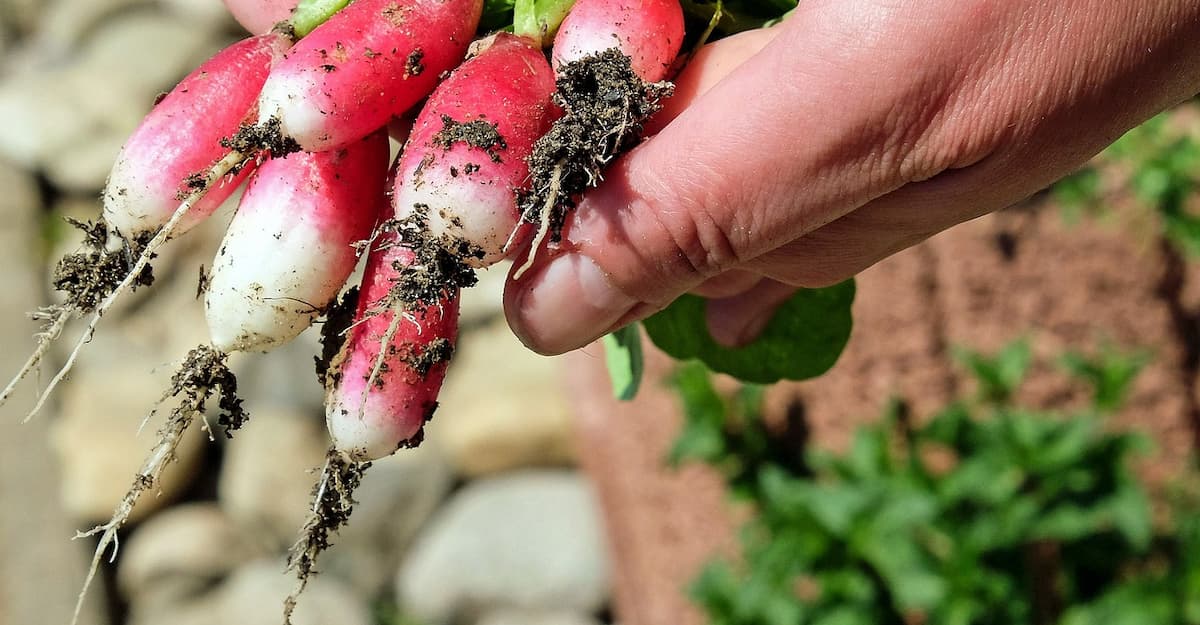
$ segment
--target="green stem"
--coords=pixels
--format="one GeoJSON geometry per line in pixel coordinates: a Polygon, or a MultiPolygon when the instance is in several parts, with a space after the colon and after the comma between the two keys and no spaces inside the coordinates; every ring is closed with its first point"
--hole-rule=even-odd
{"type": "Polygon", "coordinates": [[[551,45],[554,36],[561,23],[573,5],[575,0],[516,0],[514,8],[514,34],[528,37],[538,42],[544,47],[551,45]]]}
{"type": "Polygon", "coordinates": [[[348,4],[350,0],[300,0],[289,21],[298,39],[305,36],[348,4]]]}

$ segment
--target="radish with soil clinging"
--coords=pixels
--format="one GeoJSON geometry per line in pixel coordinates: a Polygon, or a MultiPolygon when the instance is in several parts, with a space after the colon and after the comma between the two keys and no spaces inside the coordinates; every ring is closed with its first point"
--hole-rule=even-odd
{"type": "Polygon", "coordinates": [[[96,227],[83,251],[63,258],[56,269],[55,287],[66,292],[66,302],[40,310],[33,317],[44,322],[35,350],[0,395],[0,406],[11,396],[17,384],[33,370],[72,318],[92,312],[91,319],[61,369],[50,380],[25,420],[36,414],[59,382],[68,374],[82,346],[90,340],[98,322],[124,290],[150,284],[148,264],[155,251],[179,231],[187,229],[213,212],[236,188],[241,177],[247,175],[257,162],[240,154],[231,155],[222,140],[236,132],[242,122],[252,119],[258,93],[273,63],[291,43],[284,35],[272,33],[246,39],[222,50],[190,74],[155,105],[120,151],[103,194],[103,216],[111,232],[96,227]]]}
{"type": "MultiPolygon", "coordinates": [[[[279,34],[272,33],[249,38],[226,48],[186,77],[151,110],[120,150],[102,196],[105,220],[127,239],[134,240],[163,226],[175,212],[182,198],[203,182],[195,175],[207,170],[229,152],[221,140],[234,135],[242,123],[250,120],[261,88],[273,61],[287,48],[288,41],[279,34]]],[[[182,233],[212,213],[233,191],[254,166],[253,160],[235,176],[212,186],[176,226],[176,233],[182,233]]]]}
{"type": "Polygon", "coordinates": [[[390,303],[401,272],[414,270],[416,254],[391,236],[383,236],[376,243],[377,247],[368,259],[355,319],[340,353],[334,360],[327,375],[327,424],[336,450],[359,462],[385,457],[403,446],[414,446],[420,442],[422,429],[437,407],[437,398],[457,336],[458,288],[446,289],[431,301],[404,309],[390,303]]]}
{"type": "Polygon", "coordinates": [[[537,143],[530,158],[531,188],[520,200],[523,221],[540,224],[525,262],[511,274],[518,281],[531,266],[546,237],[552,242],[559,242],[567,213],[575,208],[575,200],[583,191],[600,183],[606,165],[640,141],[644,122],[661,108],[660,101],[672,93],[672,84],[660,81],[668,75],[683,39],[683,12],[677,0],[580,0],[574,4],[555,35],[553,55],[557,86],[555,100],[566,112],[537,143]]]}
{"type": "Polygon", "coordinates": [[[265,161],[254,174],[219,249],[205,297],[206,316],[214,346],[224,352],[270,349],[293,339],[328,307],[351,273],[358,259],[354,244],[369,237],[386,205],[385,188],[388,166],[387,133],[381,130],[343,149],[317,153],[299,152],[265,161]]]}
{"type": "Polygon", "coordinates": [[[417,119],[398,166],[392,195],[401,239],[392,248],[378,251],[370,260],[355,324],[335,366],[327,402],[327,421],[336,448],[358,462],[390,455],[400,446],[417,442],[420,429],[436,406],[437,391],[453,344],[458,289],[474,280],[469,267],[491,264],[503,257],[504,244],[519,221],[515,198],[528,179],[527,155],[558,113],[551,100],[554,88],[552,70],[538,46],[527,38],[501,33],[475,45],[475,55],[453,72],[433,93],[417,119]],[[425,281],[423,292],[405,292],[414,275],[425,281]]]}
{"type": "Polygon", "coordinates": [[[439,75],[460,63],[481,16],[482,0],[356,0],[302,39],[272,71],[260,95],[260,122],[278,118],[284,135],[296,141],[304,150],[319,151],[343,146],[376,130],[420,101],[437,85],[439,75]]]}
{"type": "Polygon", "coordinates": [[[554,39],[552,58],[555,69],[614,47],[630,58],[632,69],[646,82],[655,82],[667,78],[682,44],[684,33],[684,20],[679,0],[578,0],[571,8],[554,39]]]}
{"type": "Polygon", "coordinates": [[[534,143],[561,113],[552,102],[554,87],[553,73],[541,50],[528,38],[502,33],[475,44],[473,57],[463,64],[433,93],[416,122],[398,167],[392,198],[397,218],[404,219],[417,210],[426,212],[431,235],[451,241],[462,241],[483,253],[481,258],[466,257],[463,261],[478,268],[492,264],[504,257],[504,244],[518,223],[517,193],[528,184],[528,159],[534,143]]]}

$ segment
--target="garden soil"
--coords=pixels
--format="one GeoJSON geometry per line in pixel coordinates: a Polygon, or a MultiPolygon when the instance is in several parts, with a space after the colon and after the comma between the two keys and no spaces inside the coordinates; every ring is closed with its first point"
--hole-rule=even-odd
{"type": "MultiPolygon", "coordinates": [[[[1200,305],[1200,266],[1189,266],[1162,243],[1148,211],[1128,210],[1071,223],[1056,206],[1037,198],[1018,207],[965,224],[884,261],[860,275],[853,336],[842,358],[828,374],[814,381],[778,385],[767,398],[772,416],[804,417],[815,445],[843,449],[857,426],[879,416],[890,398],[903,397],[919,421],[957,396],[969,396],[974,386],[953,364],[951,348],[961,346],[990,352],[1017,338],[1028,337],[1039,360],[1018,398],[1027,406],[1061,409],[1084,405],[1088,390],[1067,378],[1052,362],[1067,349],[1090,351],[1107,344],[1124,349],[1147,349],[1154,356],[1135,382],[1124,408],[1110,420],[1110,427],[1144,431],[1155,443],[1155,452],[1138,463],[1139,474],[1156,490],[1181,473],[1200,433],[1196,375],[1200,305]]],[[[597,484],[615,557],[617,612],[625,625],[699,625],[703,620],[683,591],[703,563],[717,553],[732,553],[739,512],[730,508],[716,476],[699,465],[672,472],[662,462],[681,422],[674,396],[656,380],[671,366],[666,357],[650,349],[649,377],[636,401],[622,405],[609,397],[602,352],[594,348],[573,356],[568,381],[578,399],[580,448],[583,464],[597,484]]]]}

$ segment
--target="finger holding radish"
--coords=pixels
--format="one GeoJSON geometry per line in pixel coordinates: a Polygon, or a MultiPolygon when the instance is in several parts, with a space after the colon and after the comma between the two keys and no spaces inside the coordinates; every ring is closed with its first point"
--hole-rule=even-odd
{"type": "Polygon", "coordinates": [[[518,280],[533,263],[537,250],[548,237],[551,242],[559,242],[565,218],[581,192],[598,184],[608,163],[641,140],[642,126],[672,92],[672,84],[663,81],[680,49],[683,36],[682,10],[677,0],[577,0],[555,35],[553,56],[557,82],[555,100],[566,112],[537,143],[530,158],[531,190],[523,194],[520,203],[523,221],[540,224],[526,261],[514,269],[511,277],[518,280]]]}

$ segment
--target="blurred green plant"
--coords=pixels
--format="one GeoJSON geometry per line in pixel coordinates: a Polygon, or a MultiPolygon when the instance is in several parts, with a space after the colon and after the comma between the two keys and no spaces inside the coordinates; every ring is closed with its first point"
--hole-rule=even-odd
{"type": "Polygon", "coordinates": [[[1125,134],[1097,157],[1088,167],[1056,183],[1052,188],[1052,194],[1064,208],[1069,219],[1076,219],[1081,214],[1101,213],[1107,200],[1102,189],[1101,169],[1108,168],[1128,169],[1129,187],[1137,201],[1155,210],[1161,224],[1163,234],[1184,254],[1191,257],[1200,255],[1200,217],[1193,206],[1189,209],[1189,198],[1192,202],[1200,182],[1200,136],[1194,130],[1173,122],[1181,112],[1191,113],[1200,105],[1195,101],[1190,101],[1173,110],[1160,114],[1125,134]]]}
{"type": "Polygon", "coordinates": [[[1028,344],[1019,341],[990,356],[961,349],[957,357],[977,383],[977,396],[954,402],[921,427],[913,426],[904,402],[895,401],[880,421],[860,429],[845,454],[806,449],[802,415],[792,415],[782,424],[766,424],[760,410],[763,387],[746,384],[728,398],[715,391],[708,371],[700,363],[684,363],[672,380],[686,411],[686,424],[669,456],[670,463],[704,462],[719,470],[737,500],[750,504],[754,513],[740,533],[742,550],[739,561],[715,560],[695,580],[691,593],[713,625],[890,625],[1141,624],[1194,625],[1200,623],[1200,524],[1195,497],[1177,501],[1174,533],[1155,532],[1147,494],[1129,471],[1131,456],[1147,446],[1137,435],[1104,431],[1101,417],[1117,408],[1147,356],[1106,347],[1096,357],[1073,353],[1062,358],[1063,369],[1092,387],[1089,407],[1069,414],[1022,409],[1014,399],[1032,360],[1028,344]]]}

